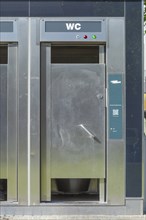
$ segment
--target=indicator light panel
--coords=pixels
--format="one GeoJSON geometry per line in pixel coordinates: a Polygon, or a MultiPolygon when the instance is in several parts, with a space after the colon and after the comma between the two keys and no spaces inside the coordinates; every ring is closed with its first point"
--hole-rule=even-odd
{"type": "Polygon", "coordinates": [[[84,40],[88,39],[89,40],[97,40],[97,35],[93,34],[89,35],[89,36],[85,34],[85,35],[80,34],[82,35],[79,34],[75,35],[75,38],[78,40],[86,39],[84,40]]]}

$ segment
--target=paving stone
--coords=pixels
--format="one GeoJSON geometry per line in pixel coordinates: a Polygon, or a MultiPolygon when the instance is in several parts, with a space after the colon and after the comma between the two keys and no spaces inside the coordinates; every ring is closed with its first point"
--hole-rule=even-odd
{"type": "Polygon", "coordinates": [[[1,215],[0,220],[146,220],[146,216],[145,215],[137,216],[132,215],[130,216],[122,216],[116,215],[118,216],[113,215],[107,216],[108,215],[104,216],[94,216],[90,215],[88,216],[78,215],[70,216],[65,215],[59,216],[55,215],[51,216],[34,216],[24,215],[22,216],[2,216],[1,215]]]}

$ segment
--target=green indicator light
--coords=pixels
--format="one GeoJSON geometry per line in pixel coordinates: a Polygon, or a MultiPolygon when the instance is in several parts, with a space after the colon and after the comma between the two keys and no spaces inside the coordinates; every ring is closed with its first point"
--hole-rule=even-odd
{"type": "Polygon", "coordinates": [[[92,39],[96,39],[96,35],[92,35],[92,39]]]}

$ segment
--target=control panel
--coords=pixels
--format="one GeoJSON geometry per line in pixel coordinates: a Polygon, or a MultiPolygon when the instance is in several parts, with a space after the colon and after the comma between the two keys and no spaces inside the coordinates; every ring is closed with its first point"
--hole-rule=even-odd
{"type": "Polygon", "coordinates": [[[42,19],[40,22],[40,37],[41,41],[48,41],[52,42],[59,41],[67,42],[72,41],[80,41],[84,42],[88,41],[93,42],[105,42],[106,40],[106,19],[102,18],[104,19],[92,20],[88,21],[76,20],[61,20],[63,21],[57,20],[48,20],[42,19]]]}

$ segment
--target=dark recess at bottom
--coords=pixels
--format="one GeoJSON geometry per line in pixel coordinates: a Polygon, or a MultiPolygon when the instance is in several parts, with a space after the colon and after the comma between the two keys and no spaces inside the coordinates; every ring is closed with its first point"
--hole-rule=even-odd
{"type": "Polygon", "coordinates": [[[7,179],[0,179],[0,201],[6,201],[7,199],[7,179]]]}

